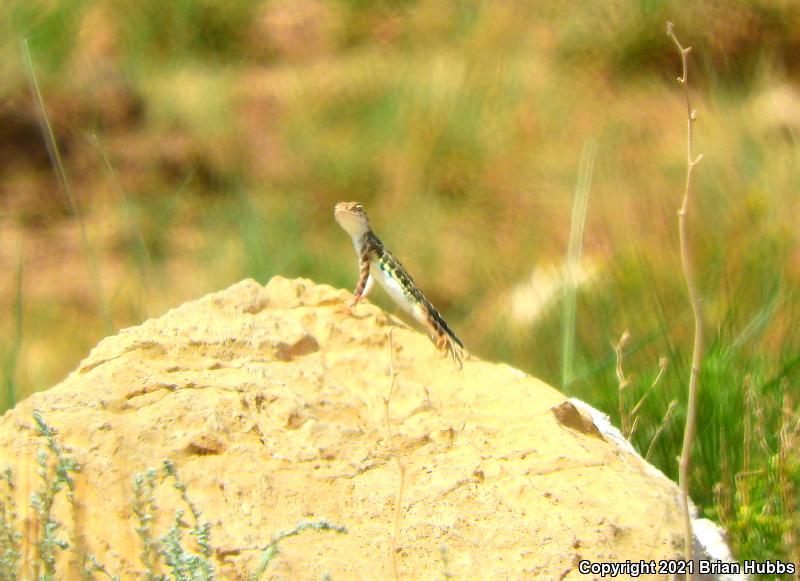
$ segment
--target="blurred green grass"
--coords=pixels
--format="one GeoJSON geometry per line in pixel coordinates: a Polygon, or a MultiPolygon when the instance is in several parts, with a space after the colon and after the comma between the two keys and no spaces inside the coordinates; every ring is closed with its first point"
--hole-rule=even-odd
{"type": "MultiPolygon", "coordinates": [[[[691,52],[692,84],[699,115],[696,149],[705,156],[695,175],[695,202],[690,224],[710,336],[703,373],[692,494],[705,511],[730,522],[739,558],[791,558],[782,530],[741,526],[735,511],[723,511],[713,491],[733,497],[748,447],[765,479],[779,449],[785,393],[797,401],[800,372],[798,213],[800,100],[795,52],[800,46],[800,7],[789,0],[685,4],[674,1],[620,0],[611,3],[383,1],[177,1],[47,2],[35,0],[0,6],[0,138],[0,266],[9,275],[0,282],[0,351],[6,408],[25,395],[56,383],[105,333],[79,241],[79,230],[47,157],[18,44],[27,38],[46,107],[81,209],[113,325],[121,328],[245,277],[299,276],[350,288],[356,275],[350,243],[330,218],[334,202],[353,199],[364,202],[378,231],[477,356],[511,363],[558,386],[562,377],[563,287],[556,273],[565,260],[581,148],[591,138],[597,147],[582,254],[589,277],[577,291],[570,392],[621,420],[613,344],[626,329],[632,338],[623,363],[632,381],[622,396],[635,403],[651,383],[663,355],[670,359],[664,377],[640,409],[634,444],[646,451],[673,399],[681,402],[653,449],[651,460],[673,478],[680,445],[692,326],[678,255],[676,218],[685,162],[685,129],[675,77],[679,65],[663,29],[669,18],[691,52]],[[746,381],[758,395],[763,441],[746,441],[742,418],[756,413],[744,398],[746,381]],[[548,299],[535,295],[543,280],[554,289],[548,299]],[[527,315],[513,308],[514,301],[528,303],[527,315]]],[[[779,524],[800,528],[795,511],[764,505],[750,509],[777,512],[779,524]]]]}

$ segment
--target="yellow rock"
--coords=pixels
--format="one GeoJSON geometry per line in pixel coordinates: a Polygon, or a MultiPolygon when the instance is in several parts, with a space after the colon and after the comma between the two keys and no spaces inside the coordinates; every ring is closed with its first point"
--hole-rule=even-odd
{"type": "MultiPolygon", "coordinates": [[[[347,534],[305,532],[284,540],[264,579],[318,579],[327,571],[333,579],[392,579],[390,547],[402,469],[404,478],[396,544],[397,568],[402,579],[443,579],[446,571],[456,579],[580,578],[578,561],[630,561],[677,558],[683,542],[677,488],[632,454],[599,433],[589,417],[564,403],[565,397],[551,387],[508,366],[470,358],[461,370],[440,354],[426,337],[365,302],[350,317],[337,309],[349,294],[310,281],[274,278],[265,288],[250,279],[192,302],[102,341],[65,381],[24,401],[0,419],[0,464],[13,467],[25,557],[35,556],[36,517],[27,500],[41,486],[34,461],[45,443],[34,428],[34,409],[57,431],[56,439],[81,465],[73,508],[62,495],[56,505],[61,537],[90,553],[121,579],[136,579],[144,570],[133,508],[132,477],[170,459],[188,488],[188,496],[209,523],[218,579],[246,579],[275,533],[293,528],[300,520],[324,519],[347,528],[347,534]],[[385,400],[392,384],[389,369],[395,372],[387,425],[385,400]]],[[[169,481],[157,487],[154,536],[164,535],[181,501],[169,481]]],[[[60,553],[60,578],[79,578],[74,553],[60,553]]]]}

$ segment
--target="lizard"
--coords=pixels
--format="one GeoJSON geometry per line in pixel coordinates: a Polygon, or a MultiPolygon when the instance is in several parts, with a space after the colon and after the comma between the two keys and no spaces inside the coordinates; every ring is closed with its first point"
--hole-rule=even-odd
{"type": "Polygon", "coordinates": [[[359,278],[352,296],[345,308],[350,313],[362,297],[367,297],[376,279],[395,302],[428,330],[431,339],[438,349],[448,354],[461,366],[464,349],[463,344],[433,305],[427,299],[397,258],[387,249],[371,228],[368,216],[362,205],[357,202],[341,202],[336,204],[334,211],[335,220],[350,237],[358,257],[359,271],[359,278]]]}

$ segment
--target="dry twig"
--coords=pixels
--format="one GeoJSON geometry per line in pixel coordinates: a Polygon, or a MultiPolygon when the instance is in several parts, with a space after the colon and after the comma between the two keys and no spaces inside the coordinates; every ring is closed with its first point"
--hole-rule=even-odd
{"type": "Polygon", "coordinates": [[[614,344],[614,349],[616,361],[615,369],[618,385],[618,403],[622,434],[626,438],[630,438],[631,432],[629,425],[628,416],[625,410],[624,399],[624,392],[630,383],[629,378],[625,376],[623,366],[624,349],[630,337],[629,331],[625,330],[616,344],[614,344]]]}
{"type": "MultiPolygon", "coordinates": [[[[696,119],[696,112],[691,103],[688,86],[687,56],[692,47],[682,47],[673,31],[673,23],[667,22],[667,34],[672,40],[681,56],[682,74],[677,80],[682,87],[687,115],[687,169],[682,203],[678,213],[678,220],[681,262],[694,319],[694,342],[688,391],[687,416],[679,465],[679,485],[682,492],[685,524],[685,559],[693,560],[691,516],[689,512],[689,477],[691,462],[691,451],[694,440],[696,427],[697,384],[702,363],[703,341],[702,312],[702,303],[698,292],[691,251],[688,239],[686,219],[690,200],[692,172],[702,158],[702,154],[695,156],[693,152],[693,126],[696,119]]],[[[689,579],[694,577],[690,574],[689,579]]]]}
{"type": "Polygon", "coordinates": [[[645,455],[645,460],[649,461],[652,451],[657,440],[661,435],[671,420],[673,412],[677,406],[677,400],[673,399],[669,404],[661,423],[654,434],[649,445],[645,455]]]}

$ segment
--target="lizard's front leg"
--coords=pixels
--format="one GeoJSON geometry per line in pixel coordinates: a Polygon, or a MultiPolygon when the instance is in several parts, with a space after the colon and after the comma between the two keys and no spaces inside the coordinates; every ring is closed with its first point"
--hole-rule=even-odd
{"type": "Polygon", "coordinates": [[[359,258],[359,278],[352,297],[341,309],[350,314],[361,298],[367,296],[371,289],[374,281],[370,273],[370,263],[368,253],[363,253],[359,258]]]}

